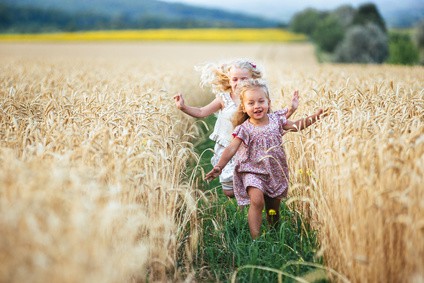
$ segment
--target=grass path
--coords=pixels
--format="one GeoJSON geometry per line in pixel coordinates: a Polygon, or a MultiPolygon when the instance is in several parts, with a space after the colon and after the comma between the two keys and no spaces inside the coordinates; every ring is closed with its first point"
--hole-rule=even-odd
{"type": "MultiPolygon", "coordinates": [[[[234,278],[238,282],[278,282],[280,277],[283,282],[304,281],[311,282],[326,282],[326,275],[323,270],[309,265],[322,264],[322,259],[316,256],[318,245],[314,232],[309,229],[307,223],[303,223],[301,214],[291,210],[282,203],[281,212],[281,225],[274,230],[270,230],[266,225],[264,212],[263,232],[259,239],[254,242],[251,239],[247,223],[247,209],[243,210],[239,209],[235,200],[226,198],[222,192],[218,181],[214,180],[210,183],[200,182],[202,190],[206,192],[209,201],[200,204],[203,231],[203,235],[199,249],[199,256],[197,276],[201,280],[215,280],[227,282],[234,278]]],[[[212,153],[209,149],[213,148],[214,143],[208,138],[209,132],[205,131],[204,135],[196,146],[197,154],[203,154],[199,165],[207,172],[211,169],[210,160],[212,153]]],[[[215,117],[210,117],[205,120],[211,130],[215,121],[215,117]]]]}

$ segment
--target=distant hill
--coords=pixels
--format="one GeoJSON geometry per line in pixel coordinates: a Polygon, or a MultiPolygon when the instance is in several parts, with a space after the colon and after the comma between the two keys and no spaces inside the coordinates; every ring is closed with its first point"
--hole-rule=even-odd
{"type": "Polygon", "coordinates": [[[155,0],[80,0],[68,1],[46,0],[0,0],[0,32],[35,32],[116,29],[143,29],[166,28],[190,28],[223,27],[245,28],[250,27],[274,27],[278,25],[277,21],[236,13],[228,12],[217,9],[210,9],[175,3],[168,3],[155,0]]]}

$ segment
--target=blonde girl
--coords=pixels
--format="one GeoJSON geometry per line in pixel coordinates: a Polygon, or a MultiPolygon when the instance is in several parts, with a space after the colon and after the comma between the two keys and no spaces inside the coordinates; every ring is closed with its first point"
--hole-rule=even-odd
{"type": "MultiPolygon", "coordinates": [[[[189,115],[196,118],[201,118],[206,117],[217,112],[217,120],[213,132],[209,138],[215,141],[214,154],[211,160],[212,165],[215,166],[221,156],[223,151],[230,143],[232,139],[232,130],[233,132],[232,118],[239,104],[239,99],[237,90],[239,83],[249,79],[255,79],[262,78],[263,72],[251,61],[241,59],[218,65],[212,64],[207,64],[202,68],[198,68],[201,72],[201,86],[210,86],[216,96],[214,100],[208,104],[202,107],[194,107],[186,104],[182,94],[177,94],[174,98],[177,108],[189,115]]],[[[225,169],[221,172],[220,181],[224,194],[229,197],[234,197],[233,184],[233,175],[234,163],[230,159],[225,169]]],[[[298,94],[293,96],[291,108],[286,111],[287,118],[295,112],[298,106],[298,94]]]]}
{"type": "Polygon", "coordinates": [[[262,211],[265,207],[266,211],[274,210],[277,214],[272,217],[267,214],[267,220],[271,225],[275,225],[274,218],[278,222],[280,204],[283,197],[287,195],[289,181],[287,160],[282,144],[282,136],[289,131],[299,131],[315,123],[323,113],[322,108],[311,116],[292,122],[286,118],[287,109],[281,110],[271,113],[271,102],[267,86],[262,80],[249,79],[239,86],[240,105],[234,119],[236,127],[233,133],[234,138],[222,153],[221,157],[213,169],[206,176],[205,180],[211,180],[218,177],[235,154],[234,181],[234,193],[239,206],[250,205],[248,212],[248,222],[251,236],[255,240],[260,234],[260,228],[262,224],[262,211]]]}

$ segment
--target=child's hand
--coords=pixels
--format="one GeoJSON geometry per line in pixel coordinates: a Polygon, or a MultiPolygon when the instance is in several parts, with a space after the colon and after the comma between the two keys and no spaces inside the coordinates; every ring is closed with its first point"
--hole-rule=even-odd
{"type": "Polygon", "coordinates": [[[324,109],[319,109],[315,114],[318,120],[322,119],[323,118],[328,116],[331,111],[328,107],[327,109],[323,110],[324,109]]]}
{"type": "Polygon", "coordinates": [[[207,173],[204,179],[204,180],[209,181],[213,180],[214,179],[220,175],[222,171],[222,170],[219,166],[215,166],[211,171],[207,173]]]}
{"type": "Polygon", "coordinates": [[[182,110],[185,106],[185,101],[184,103],[183,95],[180,93],[178,94],[173,97],[176,105],[178,109],[182,110]]]}
{"type": "Polygon", "coordinates": [[[291,108],[294,110],[296,110],[298,108],[299,102],[299,92],[296,90],[293,95],[292,100],[291,108]]]}

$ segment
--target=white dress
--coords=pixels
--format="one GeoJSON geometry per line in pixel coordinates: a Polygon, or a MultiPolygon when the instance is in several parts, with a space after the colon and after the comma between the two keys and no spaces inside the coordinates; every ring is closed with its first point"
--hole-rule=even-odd
{"type": "MultiPolygon", "coordinates": [[[[224,150],[230,143],[233,137],[232,134],[234,129],[232,123],[232,119],[237,109],[237,105],[231,98],[229,93],[221,93],[217,95],[223,100],[224,104],[224,108],[217,112],[217,119],[215,125],[214,130],[210,136],[210,139],[215,141],[214,154],[211,160],[212,165],[215,166],[218,162],[224,150]]],[[[233,173],[235,164],[232,158],[228,163],[223,169],[219,179],[221,183],[224,190],[232,190],[233,186],[233,173]]]]}

